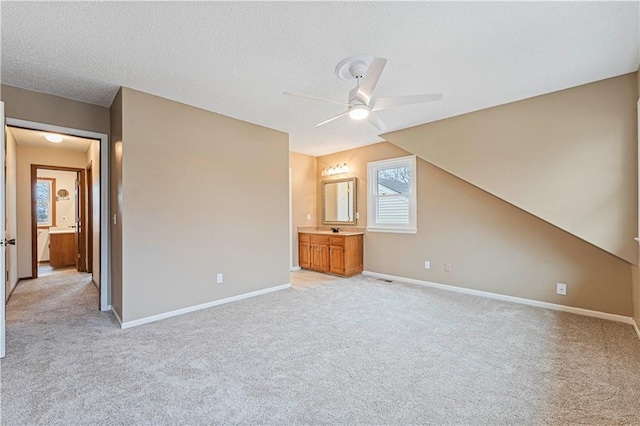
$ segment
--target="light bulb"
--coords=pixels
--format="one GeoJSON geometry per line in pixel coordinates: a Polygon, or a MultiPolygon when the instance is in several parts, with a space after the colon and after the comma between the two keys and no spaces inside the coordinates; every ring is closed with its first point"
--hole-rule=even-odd
{"type": "Polygon", "coordinates": [[[59,143],[63,141],[63,136],[56,134],[46,134],[45,137],[49,142],[55,143],[59,143]]]}
{"type": "Polygon", "coordinates": [[[369,110],[367,106],[363,105],[354,105],[349,111],[349,117],[355,120],[362,120],[368,117],[369,113],[369,110]]]}

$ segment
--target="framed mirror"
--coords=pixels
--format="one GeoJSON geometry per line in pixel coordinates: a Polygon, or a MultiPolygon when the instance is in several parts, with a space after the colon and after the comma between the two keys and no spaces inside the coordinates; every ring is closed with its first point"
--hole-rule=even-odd
{"type": "Polygon", "coordinates": [[[350,178],[322,181],[322,224],[329,225],[333,224],[340,225],[356,225],[355,215],[356,205],[356,177],[350,178]]]}

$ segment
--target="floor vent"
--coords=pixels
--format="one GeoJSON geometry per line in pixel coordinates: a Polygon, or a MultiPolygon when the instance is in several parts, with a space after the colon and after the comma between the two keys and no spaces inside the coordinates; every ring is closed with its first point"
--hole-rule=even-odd
{"type": "Polygon", "coordinates": [[[377,281],[381,281],[389,283],[394,282],[391,280],[381,278],[377,278],[377,281]]]}

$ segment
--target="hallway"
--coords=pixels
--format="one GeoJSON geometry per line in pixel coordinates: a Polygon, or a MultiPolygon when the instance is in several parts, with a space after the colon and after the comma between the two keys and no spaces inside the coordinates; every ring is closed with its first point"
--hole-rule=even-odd
{"type": "Polygon", "coordinates": [[[54,274],[44,276],[37,279],[21,281],[16,288],[7,305],[7,337],[9,345],[16,343],[14,339],[20,339],[15,331],[20,330],[20,335],[31,334],[24,332],[36,327],[41,327],[43,322],[49,325],[59,325],[64,326],[74,322],[92,312],[98,313],[98,292],[95,286],[91,281],[91,274],[77,272],[72,267],[58,271],[54,274]]]}
{"type": "Polygon", "coordinates": [[[67,269],[37,279],[23,281],[19,283],[7,304],[7,356],[1,361],[2,385],[2,424],[42,423],[47,424],[60,422],[58,418],[67,401],[78,398],[85,402],[90,401],[94,391],[104,391],[101,381],[103,367],[99,366],[101,360],[107,362],[108,357],[113,357],[113,351],[105,347],[101,340],[106,334],[120,332],[119,326],[111,313],[98,311],[99,294],[88,273],[79,273],[72,269],[67,269]],[[85,377],[87,381],[78,386],[78,375],[85,377]]]}

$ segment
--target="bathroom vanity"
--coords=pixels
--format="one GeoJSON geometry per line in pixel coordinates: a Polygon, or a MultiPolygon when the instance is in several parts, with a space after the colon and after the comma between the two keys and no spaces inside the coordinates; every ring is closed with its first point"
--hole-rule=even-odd
{"type": "Polygon", "coordinates": [[[76,257],[77,252],[76,243],[76,237],[75,230],[71,229],[66,229],[64,230],[52,230],[49,232],[50,244],[50,263],[51,267],[56,268],[71,266],[76,266],[76,257]]]}
{"type": "Polygon", "coordinates": [[[356,177],[326,180],[322,182],[321,216],[323,225],[331,225],[331,227],[298,227],[299,264],[301,268],[348,277],[361,273],[363,269],[363,239],[364,229],[354,227],[357,223],[357,181],[356,177]],[[345,225],[349,228],[339,228],[335,225],[345,225]],[[339,232],[332,232],[333,228],[339,232]]]}
{"type": "Polygon", "coordinates": [[[341,231],[337,233],[320,229],[308,229],[299,231],[299,264],[301,268],[348,277],[361,273],[363,269],[363,231],[341,231]]]}

